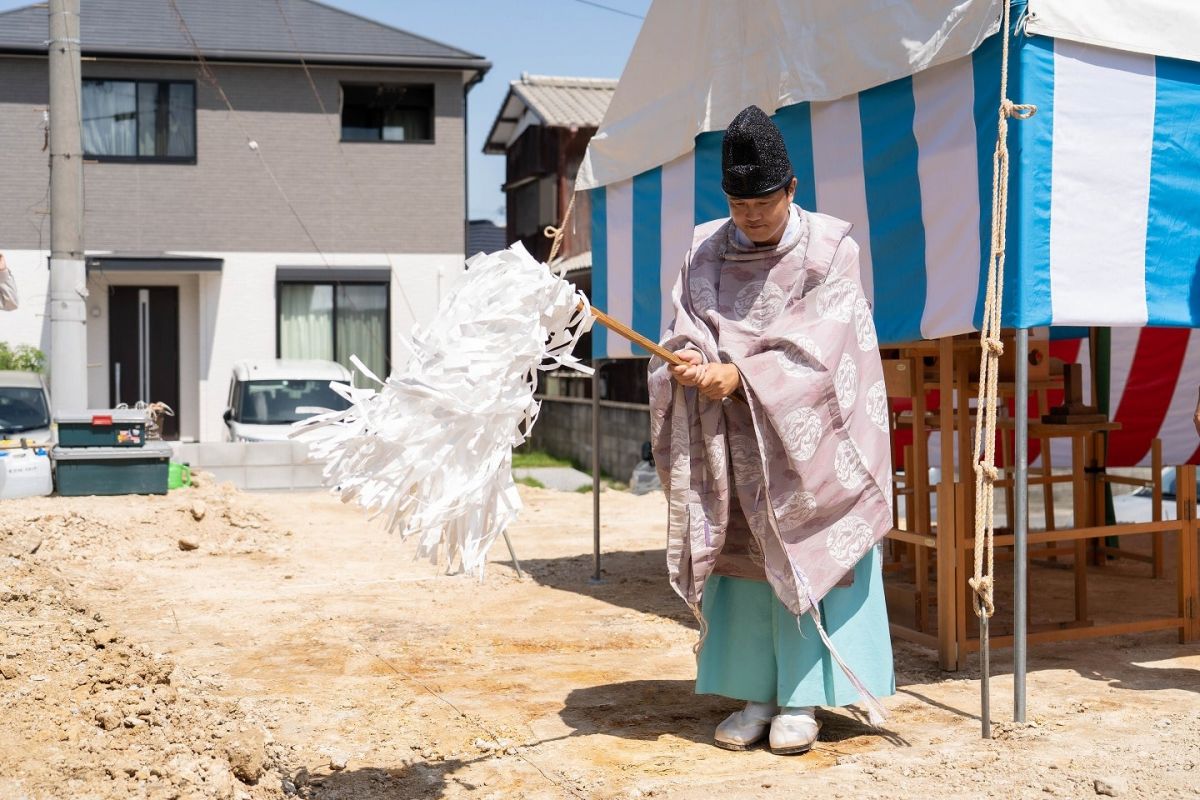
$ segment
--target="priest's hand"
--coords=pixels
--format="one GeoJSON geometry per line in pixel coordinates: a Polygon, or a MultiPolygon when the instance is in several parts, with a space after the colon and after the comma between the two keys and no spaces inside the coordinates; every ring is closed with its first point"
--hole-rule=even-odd
{"type": "Polygon", "coordinates": [[[705,365],[703,374],[698,384],[701,394],[708,399],[719,401],[732,394],[739,388],[741,381],[739,370],[731,364],[715,363],[705,365]]]}
{"type": "Polygon", "coordinates": [[[694,350],[684,349],[673,352],[685,364],[680,366],[670,365],[670,371],[676,381],[683,386],[697,386],[704,373],[703,355],[694,350]]]}

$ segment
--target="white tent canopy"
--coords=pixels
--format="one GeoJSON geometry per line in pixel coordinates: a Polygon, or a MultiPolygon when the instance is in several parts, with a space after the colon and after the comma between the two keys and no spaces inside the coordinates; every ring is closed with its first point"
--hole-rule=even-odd
{"type": "Polygon", "coordinates": [[[1066,0],[1029,0],[1027,30],[1032,33],[1125,51],[1200,62],[1200,3],[1195,0],[1066,0]]]}
{"type": "Polygon", "coordinates": [[[741,109],[752,103],[771,113],[783,106],[804,102],[834,100],[967,55],[999,27],[1001,0],[662,0],[654,0],[606,115],[579,171],[576,189],[591,189],[631,177],[690,152],[696,134],[723,129],[741,109]]]}

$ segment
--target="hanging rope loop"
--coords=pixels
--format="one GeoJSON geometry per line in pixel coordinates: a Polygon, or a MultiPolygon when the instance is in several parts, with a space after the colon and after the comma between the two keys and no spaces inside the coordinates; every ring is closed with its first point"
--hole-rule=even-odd
{"type": "MultiPolygon", "coordinates": [[[[974,573],[968,582],[974,593],[975,614],[984,622],[994,614],[994,488],[1002,473],[995,465],[997,407],[999,403],[999,363],[1004,351],[1001,333],[1007,218],[1009,159],[1007,144],[1008,119],[1027,120],[1037,112],[1036,105],[1014,103],[1007,95],[1011,2],[1005,1],[1001,34],[1002,54],[996,148],[993,157],[991,236],[984,310],[980,333],[980,363],[977,414],[973,447],[975,482],[974,573]]],[[[1016,398],[1016,402],[1027,402],[1027,398],[1016,398]]]]}
{"type": "Polygon", "coordinates": [[[1032,117],[1037,111],[1037,106],[1032,104],[1017,104],[1005,96],[1001,101],[1000,112],[1003,117],[1011,118],[1021,120],[1026,120],[1032,117]]]}

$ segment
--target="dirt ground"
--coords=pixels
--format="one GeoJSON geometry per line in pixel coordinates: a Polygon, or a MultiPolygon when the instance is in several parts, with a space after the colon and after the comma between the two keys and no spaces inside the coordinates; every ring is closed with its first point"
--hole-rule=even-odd
{"type": "MultiPolygon", "coordinates": [[[[522,489],[528,508],[510,533],[528,577],[518,579],[500,542],[485,580],[443,576],[351,508],[321,494],[248,494],[208,485],[159,498],[48,498],[0,503],[0,798],[404,798],[1095,797],[1200,797],[1200,648],[1163,633],[1032,647],[1028,725],[1010,724],[1012,688],[1007,650],[995,654],[993,692],[994,739],[980,739],[978,673],[940,673],[931,650],[896,644],[897,695],[884,701],[892,717],[881,732],[869,728],[856,708],[822,710],[823,740],[805,757],[777,757],[762,749],[735,754],[711,746],[712,728],[738,703],[692,694],[694,623],[664,581],[664,500],[607,490],[602,496],[605,582],[591,585],[591,495],[522,489]]],[[[1104,568],[1115,577],[1093,593],[1098,611],[1114,618],[1173,603],[1173,584],[1144,577],[1144,565],[1104,568]]],[[[1059,602],[1070,573],[1046,569],[1033,596],[1039,613],[1059,602]]]]}

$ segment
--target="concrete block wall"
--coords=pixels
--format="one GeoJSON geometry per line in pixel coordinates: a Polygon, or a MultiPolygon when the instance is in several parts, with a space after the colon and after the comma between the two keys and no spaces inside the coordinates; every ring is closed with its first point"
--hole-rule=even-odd
{"type": "MultiPolygon", "coordinates": [[[[539,419],[534,427],[531,443],[533,449],[543,450],[558,457],[571,460],[584,469],[590,471],[592,462],[591,400],[578,398],[544,398],[539,419]]],[[[649,406],[611,401],[601,401],[601,428],[600,459],[601,471],[620,481],[628,481],[634,467],[640,459],[643,443],[649,439],[649,406]]]]}
{"type": "Polygon", "coordinates": [[[189,464],[191,468],[212,473],[219,482],[231,481],[237,488],[252,490],[315,489],[322,486],[322,465],[311,460],[307,454],[307,446],[299,442],[212,442],[208,443],[171,443],[175,460],[189,464]]]}

